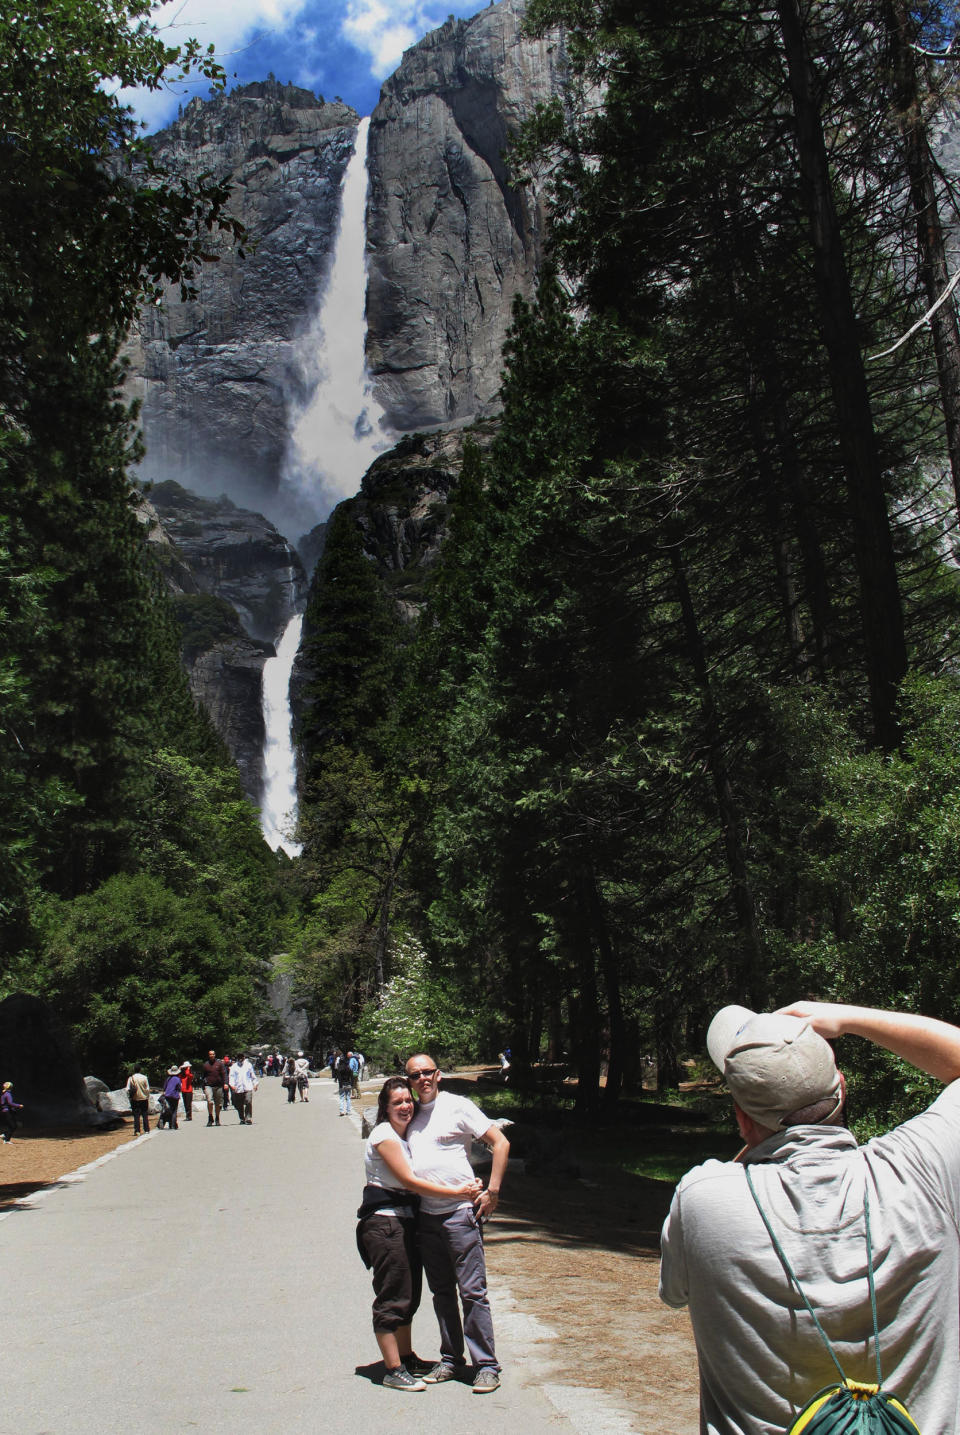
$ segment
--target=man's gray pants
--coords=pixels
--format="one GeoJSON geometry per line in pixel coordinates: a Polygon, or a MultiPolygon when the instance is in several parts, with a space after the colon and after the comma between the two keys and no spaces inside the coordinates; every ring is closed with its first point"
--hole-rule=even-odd
{"type": "Polygon", "coordinates": [[[441,1359],[446,1365],[461,1365],[464,1359],[464,1339],[473,1365],[499,1368],[495,1352],[492,1316],[488,1300],[482,1230],[470,1206],[442,1215],[420,1212],[418,1219],[418,1239],[423,1265],[439,1326],[441,1359]],[[458,1295],[463,1309],[462,1325],[458,1295]]]}

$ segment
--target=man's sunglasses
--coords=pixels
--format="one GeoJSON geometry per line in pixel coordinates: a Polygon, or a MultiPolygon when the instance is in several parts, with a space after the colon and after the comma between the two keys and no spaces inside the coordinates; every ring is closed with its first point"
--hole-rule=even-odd
{"type": "Polygon", "coordinates": [[[437,1068],[423,1069],[407,1073],[409,1080],[414,1081],[431,1077],[436,1073],[437,1068]]]}

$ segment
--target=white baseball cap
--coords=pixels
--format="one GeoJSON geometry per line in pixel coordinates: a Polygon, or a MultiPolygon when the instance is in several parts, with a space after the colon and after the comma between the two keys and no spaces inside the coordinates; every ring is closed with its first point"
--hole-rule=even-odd
{"type": "Polygon", "coordinates": [[[734,1101],[753,1120],[772,1131],[784,1127],[793,1113],[831,1098],[834,1102],[833,1115],[842,1104],[842,1082],[831,1047],[813,1028],[809,1019],[773,1013],[755,1013],[742,1006],[727,1006],[716,1014],[707,1032],[707,1047],[712,1061],[723,1074],[734,1101]]]}

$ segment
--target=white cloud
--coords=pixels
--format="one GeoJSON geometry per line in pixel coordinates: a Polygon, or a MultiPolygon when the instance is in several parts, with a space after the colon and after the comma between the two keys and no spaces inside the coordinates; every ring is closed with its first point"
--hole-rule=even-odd
{"type": "Polygon", "coordinates": [[[417,6],[395,1],[388,5],[381,0],[349,0],[346,17],[341,25],[341,34],[369,57],[371,62],[371,73],[380,80],[395,69],[401,58],[404,50],[414,43],[419,36],[414,21],[417,6]]]}
{"type": "MultiPolygon", "coordinates": [[[[173,46],[183,45],[190,38],[196,38],[204,49],[213,44],[217,59],[229,73],[232,60],[259,35],[269,32],[286,32],[310,0],[179,0],[165,0],[153,9],[151,19],[166,42],[173,46]]],[[[173,119],[178,104],[185,104],[196,95],[207,97],[210,83],[196,73],[181,83],[154,91],[141,88],[121,90],[119,96],[122,102],[132,105],[137,115],[151,130],[173,119]]]]}
{"type": "MultiPolygon", "coordinates": [[[[422,0],[346,0],[346,15],[341,26],[341,34],[370,58],[371,72],[377,79],[384,79],[399,64],[404,50],[416,42],[428,30],[438,25],[446,18],[451,7],[442,0],[426,3],[422,0]]],[[[462,1],[457,7],[458,13],[479,8],[479,4],[465,7],[462,1]]]]}
{"type": "Polygon", "coordinates": [[[306,0],[183,0],[182,4],[167,3],[157,6],[153,13],[155,23],[173,45],[195,36],[204,45],[211,43],[215,44],[219,59],[224,59],[230,50],[239,48],[258,32],[275,29],[285,30],[305,7],[306,0]]]}

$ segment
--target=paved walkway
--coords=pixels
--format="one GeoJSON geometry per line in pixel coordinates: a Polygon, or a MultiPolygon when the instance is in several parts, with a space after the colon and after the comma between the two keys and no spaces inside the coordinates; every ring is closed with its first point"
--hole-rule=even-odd
{"type": "MultiPolygon", "coordinates": [[[[87,1172],[83,1180],[57,1188],[0,1219],[0,1344],[0,1435],[173,1435],[199,1430],[206,1435],[321,1435],[348,1429],[370,1435],[418,1435],[431,1426],[463,1435],[546,1435],[574,1431],[523,1368],[523,1351],[497,1335],[505,1382],[497,1393],[476,1397],[468,1386],[451,1383],[412,1396],[384,1390],[370,1319],[371,1284],[354,1245],[355,1215],[364,1176],[357,1118],[340,1120],[330,1080],[313,1083],[310,1103],[289,1105],[278,1079],[266,1079],[255,1096],[254,1125],[242,1128],[232,1112],[220,1128],[207,1129],[202,1098],[194,1122],[146,1136],[87,1172]]],[[[437,1354],[436,1322],[428,1299],[414,1322],[415,1346],[424,1357],[437,1354]]]]}

